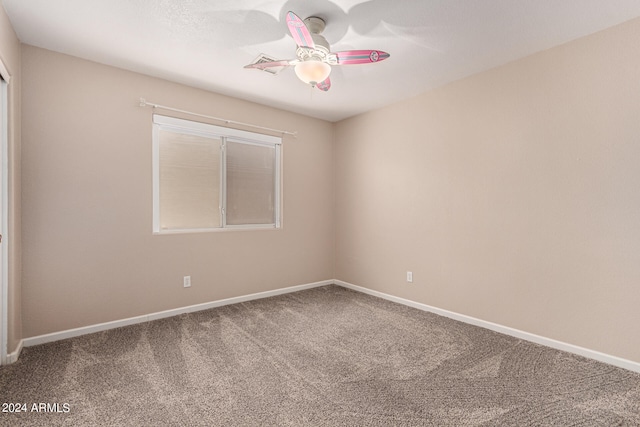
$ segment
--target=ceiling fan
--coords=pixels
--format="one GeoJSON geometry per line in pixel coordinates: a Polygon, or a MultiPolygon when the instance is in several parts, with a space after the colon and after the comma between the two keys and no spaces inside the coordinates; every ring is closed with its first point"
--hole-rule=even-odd
{"type": "Polygon", "coordinates": [[[375,63],[389,58],[390,54],[379,50],[355,50],[336,52],[330,52],[330,47],[326,39],[321,35],[326,25],[324,20],[313,16],[302,20],[293,12],[289,11],[286,16],[286,20],[289,31],[298,47],[296,51],[297,59],[253,63],[243,67],[264,70],[268,68],[293,66],[296,74],[300,80],[323,91],[327,91],[331,88],[330,74],[332,65],[345,65],[375,63]]]}

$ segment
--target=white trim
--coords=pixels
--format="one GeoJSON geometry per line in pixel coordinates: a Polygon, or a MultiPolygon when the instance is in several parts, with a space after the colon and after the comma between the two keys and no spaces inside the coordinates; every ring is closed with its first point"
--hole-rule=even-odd
{"type": "Polygon", "coordinates": [[[32,337],[22,340],[16,350],[8,356],[8,364],[16,361],[23,347],[27,347],[121,327],[203,310],[275,296],[333,284],[352,290],[439,315],[494,331],[559,350],[575,354],[632,371],[640,373],[640,363],[537,335],[465,315],[376,291],[339,280],[326,280],[318,282],[300,285],[220,300],[119,320],[32,337]]]}
{"type": "Polygon", "coordinates": [[[277,230],[283,227],[277,227],[273,224],[248,224],[244,225],[233,225],[224,227],[212,228],[173,229],[162,230],[157,232],[155,231],[151,234],[156,235],[184,234],[195,233],[212,233],[225,232],[248,231],[273,230],[277,230]]]}
{"type": "Polygon", "coordinates": [[[220,146],[220,163],[219,167],[220,171],[219,188],[219,205],[220,229],[228,229],[226,216],[227,216],[227,138],[220,138],[221,141],[220,146]]]}
{"type": "Polygon", "coordinates": [[[169,130],[176,129],[181,132],[198,135],[211,138],[211,137],[218,138],[224,137],[231,138],[236,138],[241,142],[245,142],[261,145],[263,144],[274,145],[282,143],[282,138],[274,136],[240,130],[232,128],[216,126],[211,124],[176,118],[157,114],[153,114],[153,123],[159,125],[163,128],[165,127],[169,130]]]}
{"type": "Polygon", "coordinates": [[[1,201],[2,204],[1,209],[0,233],[3,238],[0,249],[0,324],[0,366],[9,363],[8,356],[8,256],[9,249],[8,222],[8,155],[9,133],[9,104],[8,100],[9,76],[4,65],[0,58],[0,72],[3,80],[0,80],[0,155],[1,159],[0,166],[1,181],[0,185],[1,201]]]}
{"type": "Polygon", "coordinates": [[[188,313],[200,311],[222,306],[250,301],[299,291],[334,284],[332,279],[323,281],[256,293],[243,296],[229,298],[200,304],[143,315],[130,318],[103,323],[27,338],[23,340],[25,348],[27,347],[65,339],[125,326],[132,325],[188,313]]]}
{"type": "Polygon", "coordinates": [[[159,150],[159,126],[152,125],[152,174],[153,172],[152,181],[152,210],[153,215],[152,224],[152,233],[157,234],[156,230],[160,230],[159,213],[160,210],[159,197],[160,192],[159,187],[159,168],[160,160],[159,150]]]}
{"type": "Polygon", "coordinates": [[[11,76],[9,72],[4,63],[3,59],[0,56],[0,78],[1,76],[3,80],[4,79],[7,84],[10,82],[11,76]]]}
{"type": "Polygon", "coordinates": [[[7,357],[6,362],[7,366],[9,364],[15,363],[18,359],[23,348],[24,344],[24,340],[20,340],[20,341],[17,347],[13,352],[8,354],[7,357]]]}
{"type": "Polygon", "coordinates": [[[434,307],[406,299],[387,294],[338,280],[334,280],[335,284],[352,290],[381,298],[404,305],[450,318],[459,321],[501,333],[521,339],[539,344],[559,350],[575,354],[629,370],[640,373],[640,363],[570,344],[523,331],[454,312],[434,307]]]}
{"type": "Polygon", "coordinates": [[[151,107],[154,109],[162,109],[186,114],[198,117],[205,118],[217,121],[221,121],[227,124],[238,125],[271,132],[279,133],[283,135],[290,135],[297,138],[297,131],[293,132],[276,129],[232,120],[220,118],[214,116],[206,115],[189,111],[147,102],[144,98],[140,98],[140,107],[151,107]]]}
{"type": "Polygon", "coordinates": [[[275,209],[274,216],[275,214],[275,223],[274,225],[276,229],[281,228],[281,214],[282,200],[281,202],[282,192],[281,170],[282,164],[282,148],[281,144],[275,146],[276,153],[275,154],[274,177],[275,183],[274,181],[275,190],[274,188],[275,199],[274,203],[275,209]]]}

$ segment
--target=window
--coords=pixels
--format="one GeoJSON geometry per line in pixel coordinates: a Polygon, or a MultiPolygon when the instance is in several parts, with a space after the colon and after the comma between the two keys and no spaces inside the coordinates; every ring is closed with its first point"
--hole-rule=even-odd
{"type": "Polygon", "coordinates": [[[158,115],[153,115],[153,229],[154,233],[202,231],[236,228],[280,228],[280,154],[281,138],[158,115]]]}

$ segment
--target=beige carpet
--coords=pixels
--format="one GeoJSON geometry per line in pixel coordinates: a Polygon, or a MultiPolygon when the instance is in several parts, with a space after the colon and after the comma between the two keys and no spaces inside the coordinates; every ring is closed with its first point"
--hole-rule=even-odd
{"type": "Polygon", "coordinates": [[[24,349],[18,363],[0,369],[0,402],[27,404],[27,413],[0,413],[0,425],[139,426],[255,426],[260,425],[315,426],[640,426],[640,374],[603,364],[338,287],[330,286],[219,308],[24,349]],[[34,403],[49,403],[48,412],[31,412],[34,403]]]}

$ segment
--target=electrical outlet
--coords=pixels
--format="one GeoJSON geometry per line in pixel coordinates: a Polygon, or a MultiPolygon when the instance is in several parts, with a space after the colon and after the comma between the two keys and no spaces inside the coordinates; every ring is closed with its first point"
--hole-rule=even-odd
{"type": "Polygon", "coordinates": [[[191,287],[191,277],[189,276],[184,276],[183,279],[183,285],[185,288],[190,287],[191,287]]]}
{"type": "Polygon", "coordinates": [[[411,271],[407,271],[406,276],[406,281],[410,283],[414,282],[413,281],[413,273],[411,271]]]}

